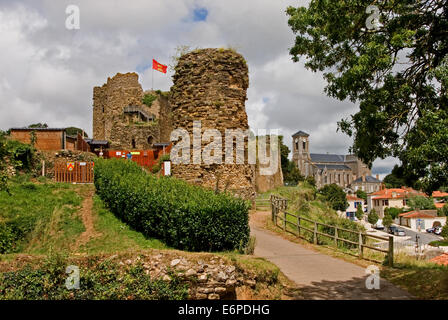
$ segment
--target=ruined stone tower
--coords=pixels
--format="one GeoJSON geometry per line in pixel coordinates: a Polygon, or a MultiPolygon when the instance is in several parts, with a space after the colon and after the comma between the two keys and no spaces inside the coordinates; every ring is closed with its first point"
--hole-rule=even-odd
{"type": "MultiPolygon", "coordinates": [[[[201,49],[186,54],[180,57],[173,78],[174,85],[171,89],[171,103],[174,128],[185,128],[190,135],[191,146],[190,150],[193,150],[193,121],[201,120],[201,133],[208,129],[216,129],[221,132],[223,149],[225,144],[225,129],[239,129],[243,131],[249,128],[245,109],[246,91],[249,85],[248,68],[243,57],[232,50],[224,49],[201,49]]],[[[196,164],[192,161],[188,164],[173,164],[172,169],[173,176],[212,189],[226,190],[246,199],[253,199],[255,195],[254,165],[248,164],[246,155],[243,164],[225,164],[223,151],[222,164],[196,164]]],[[[245,156],[247,153],[247,138],[245,144],[245,156]]],[[[202,142],[202,151],[207,143],[202,142]]]]}
{"type": "Polygon", "coordinates": [[[113,77],[107,79],[107,83],[100,87],[94,87],[93,94],[93,138],[97,140],[108,140],[110,144],[111,149],[150,149],[155,142],[168,142],[172,128],[171,117],[171,109],[169,103],[168,98],[161,94],[151,91],[144,92],[138,80],[138,75],[135,73],[129,73],[123,74],[119,73],[113,77]],[[150,106],[143,104],[142,99],[145,94],[153,95],[155,99],[150,106]]]}

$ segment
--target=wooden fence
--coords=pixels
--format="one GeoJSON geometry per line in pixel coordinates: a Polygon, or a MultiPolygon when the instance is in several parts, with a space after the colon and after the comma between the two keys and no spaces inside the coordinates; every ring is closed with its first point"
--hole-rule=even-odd
{"type": "Polygon", "coordinates": [[[312,234],[312,240],[314,244],[318,244],[318,236],[329,238],[333,240],[333,246],[337,247],[340,242],[351,244],[353,246],[357,247],[357,254],[360,259],[364,259],[364,250],[365,248],[387,254],[388,265],[392,267],[393,266],[394,246],[393,236],[385,237],[378,236],[364,233],[360,231],[356,231],[322,223],[305,217],[287,212],[287,199],[282,198],[271,194],[270,200],[271,204],[272,220],[275,225],[282,228],[285,231],[293,233],[296,236],[303,239],[308,240],[303,233],[305,231],[312,234]],[[367,243],[369,238],[388,242],[388,250],[376,247],[367,243]],[[345,238],[339,234],[344,232],[356,235],[357,241],[350,240],[345,238]],[[319,226],[323,226],[329,229],[334,230],[334,234],[327,233],[319,230],[319,226]],[[314,227],[312,228],[304,226],[302,222],[307,222],[314,227]],[[289,231],[287,227],[288,225],[298,232],[297,233],[289,231]],[[288,217],[293,218],[295,222],[288,221],[288,217]],[[280,220],[281,224],[280,226],[278,224],[278,220],[280,220]]]}
{"type": "Polygon", "coordinates": [[[56,182],[77,183],[93,183],[94,179],[93,168],[94,170],[94,162],[86,162],[78,161],[70,162],[60,161],[55,163],[54,172],[54,178],[56,182]]]}

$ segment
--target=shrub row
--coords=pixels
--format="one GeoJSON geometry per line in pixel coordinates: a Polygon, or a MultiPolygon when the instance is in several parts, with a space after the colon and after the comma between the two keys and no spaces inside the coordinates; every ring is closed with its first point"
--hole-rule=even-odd
{"type": "Polygon", "coordinates": [[[92,259],[84,266],[80,266],[80,273],[79,290],[69,290],[66,286],[67,275],[65,271],[69,262],[62,258],[50,256],[43,264],[37,267],[30,264],[21,269],[0,273],[0,300],[130,300],[180,300],[188,298],[188,285],[175,275],[170,273],[172,281],[168,282],[160,279],[153,279],[145,273],[145,270],[141,264],[120,266],[117,262],[108,261],[98,262],[92,259]]]}
{"type": "Polygon", "coordinates": [[[212,191],[188,184],[172,177],[162,177],[158,178],[145,172],[134,162],[120,159],[100,160],[95,161],[95,184],[98,194],[114,214],[133,228],[147,236],[158,238],[170,246],[179,249],[193,251],[220,251],[225,250],[244,249],[249,239],[248,213],[249,204],[243,200],[234,197],[228,194],[216,194],[212,191]]]}

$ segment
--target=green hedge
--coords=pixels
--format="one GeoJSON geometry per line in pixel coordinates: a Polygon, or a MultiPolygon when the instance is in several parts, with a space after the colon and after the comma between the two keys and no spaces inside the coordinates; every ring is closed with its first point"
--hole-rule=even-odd
{"type": "Polygon", "coordinates": [[[135,162],[119,159],[106,160],[98,159],[95,163],[95,184],[98,194],[105,202],[113,213],[136,230],[147,236],[161,239],[168,245],[178,249],[193,251],[214,251],[244,249],[249,239],[248,213],[249,204],[243,200],[227,194],[216,194],[212,191],[188,184],[183,181],[170,177],[164,177],[158,178],[144,172],[135,162]]]}

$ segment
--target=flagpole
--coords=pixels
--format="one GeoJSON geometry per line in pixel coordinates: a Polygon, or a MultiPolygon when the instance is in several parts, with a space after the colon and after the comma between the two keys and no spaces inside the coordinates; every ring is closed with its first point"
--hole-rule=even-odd
{"type": "Polygon", "coordinates": [[[154,68],[152,68],[152,89],[151,90],[153,91],[154,77],[154,68]]]}

